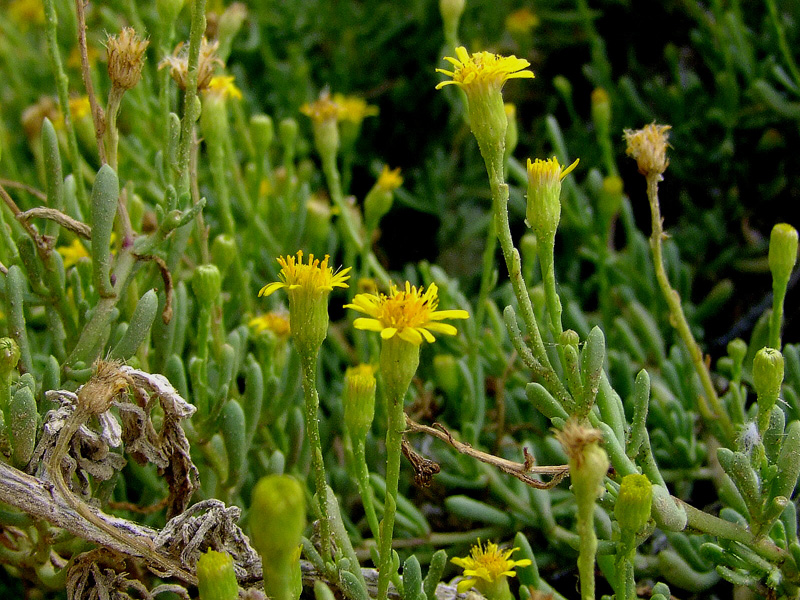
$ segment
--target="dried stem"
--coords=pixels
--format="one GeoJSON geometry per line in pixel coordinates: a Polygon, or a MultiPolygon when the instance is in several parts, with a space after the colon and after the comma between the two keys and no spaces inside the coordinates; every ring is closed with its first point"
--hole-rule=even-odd
{"type": "Polygon", "coordinates": [[[91,76],[86,38],[85,5],[88,3],[83,0],[75,0],[76,10],[78,40],[81,64],[81,69],[84,85],[86,89],[91,111],[97,143],[99,157],[102,164],[107,163],[105,147],[103,139],[105,131],[105,117],[102,109],[98,103],[96,97],[91,76]]]}
{"type": "Polygon", "coordinates": [[[451,446],[460,453],[470,456],[480,461],[493,466],[506,473],[515,477],[527,485],[539,489],[549,489],[557,485],[570,473],[568,465],[544,466],[535,466],[533,457],[524,449],[525,461],[521,463],[504,459],[476,449],[470,445],[456,440],[450,432],[443,426],[437,423],[432,427],[417,423],[406,416],[407,431],[414,433],[425,433],[437,438],[451,446]],[[530,476],[531,474],[538,475],[552,475],[551,479],[547,482],[543,482],[530,476]]]}

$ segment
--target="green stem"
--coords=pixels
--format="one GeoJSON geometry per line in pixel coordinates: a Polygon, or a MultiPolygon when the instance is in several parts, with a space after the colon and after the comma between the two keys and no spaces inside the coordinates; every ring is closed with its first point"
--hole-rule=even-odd
{"type": "Polygon", "coordinates": [[[326,562],[332,560],[330,525],[327,514],[326,495],[326,477],[319,428],[319,399],[316,387],[317,365],[317,356],[301,352],[302,372],[302,384],[305,401],[305,418],[308,437],[311,450],[316,490],[321,514],[320,531],[323,558],[326,562]]]}
{"type": "Polygon", "coordinates": [[[387,394],[388,426],[386,436],[387,465],[386,470],[386,490],[384,514],[381,526],[379,553],[380,558],[377,600],[386,600],[388,593],[388,588],[392,573],[392,540],[396,509],[396,500],[398,493],[398,488],[402,441],[402,436],[406,426],[403,405],[405,390],[403,393],[387,394]]]}
{"type": "Polygon", "coordinates": [[[561,317],[562,313],[562,305],[556,287],[554,263],[554,237],[550,239],[538,240],[537,249],[542,273],[546,302],[551,323],[551,330],[555,340],[559,340],[560,335],[563,331],[562,321],[561,317]]]}
{"type": "Polygon", "coordinates": [[[773,277],[773,306],[770,318],[769,337],[769,347],[779,350],[781,349],[781,329],[783,320],[784,304],[788,284],[788,280],[779,281],[773,277]]]}
{"type": "Polygon", "coordinates": [[[770,18],[777,34],[778,42],[779,47],[784,60],[789,70],[796,85],[800,86],[800,72],[793,58],[792,52],[788,45],[783,25],[780,20],[775,0],[765,0],[770,14],[770,18]]]}
{"type": "Polygon", "coordinates": [[[582,600],[595,600],[595,560],[598,543],[594,527],[594,517],[595,503],[592,497],[587,502],[578,497],[577,530],[580,539],[579,554],[577,563],[578,567],[582,600]]]}
{"type": "Polygon", "coordinates": [[[357,483],[367,519],[368,523],[374,539],[378,540],[380,536],[380,528],[374,506],[372,488],[369,482],[369,473],[365,453],[365,444],[364,440],[356,440],[353,449],[357,483]]]}
{"type": "Polygon", "coordinates": [[[650,241],[657,281],[669,309],[671,322],[689,351],[693,364],[702,384],[705,395],[699,397],[698,408],[705,419],[718,422],[723,434],[728,441],[734,440],[736,436],[733,425],[714,387],[709,370],[703,358],[703,354],[692,333],[684,312],[678,292],[671,287],[664,265],[661,240],[665,237],[658,198],[658,185],[661,175],[657,173],[647,175],[647,193],[651,211],[652,231],[650,241]]]}
{"type": "Polygon", "coordinates": [[[81,164],[81,159],[69,104],[69,87],[68,78],[64,69],[58,46],[57,28],[58,20],[55,8],[55,0],[44,0],[44,7],[46,19],[48,52],[56,80],[60,108],[64,118],[64,125],[67,135],[67,149],[75,180],[77,201],[84,213],[88,210],[88,199],[80,170],[81,164]]]}
{"type": "Polygon", "coordinates": [[[119,134],[117,126],[117,118],[121,103],[122,98],[125,90],[116,86],[112,86],[109,95],[106,113],[107,120],[106,129],[106,151],[108,163],[116,173],[118,169],[118,154],[119,134]]]}

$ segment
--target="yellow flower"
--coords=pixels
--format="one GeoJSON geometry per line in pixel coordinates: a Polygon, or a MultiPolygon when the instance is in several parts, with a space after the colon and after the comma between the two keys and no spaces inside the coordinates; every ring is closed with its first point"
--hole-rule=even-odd
{"type": "Polygon", "coordinates": [[[517,78],[534,78],[534,74],[526,68],[530,66],[529,61],[512,56],[506,57],[488,52],[476,52],[470,56],[465,47],[461,46],[455,49],[457,58],[443,57],[455,67],[453,71],[437,68],[436,71],[453,78],[437,84],[436,89],[440,89],[447,85],[454,84],[462,88],[469,96],[471,91],[478,88],[495,88],[499,91],[508,79],[517,78]]]}
{"type": "Polygon", "coordinates": [[[208,87],[208,93],[216,93],[227,99],[231,98],[236,99],[242,99],[242,91],[234,84],[235,78],[234,76],[214,76],[210,81],[208,87]]]}
{"type": "Polygon", "coordinates": [[[67,246],[61,246],[56,249],[63,258],[64,269],[68,269],[78,263],[81,259],[89,257],[89,253],[79,239],[75,238],[71,244],[67,246]]]}
{"type": "Polygon", "coordinates": [[[363,98],[356,96],[346,96],[340,93],[335,93],[332,99],[339,109],[337,117],[339,121],[348,121],[359,125],[366,117],[375,116],[379,115],[379,110],[377,106],[369,105],[363,98]]]}
{"type": "Polygon", "coordinates": [[[561,212],[561,181],[577,166],[579,159],[566,168],[559,164],[557,157],[551,159],[527,161],[528,183],[527,191],[526,222],[533,230],[541,242],[547,241],[552,242],[559,224],[561,212]]]}
{"type": "Polygon", "coordinates": [[[637,161],[639,172],[645,176],[653,174],[662,175],[669,163],[666,157],[666,150],[668,146],[668,131],[672,129],[670,125],[659,125],[652,123],[639,130],[625,129],[624,136],[627,146],[626,153],[637,161]]]}
{"type": "Polygon", "coordinates": [[[539,17],[526,6],[511,13],[506,17],[505,24],[507,30],[513,34],[526,34],[539,25],[540,21],[539,17]]]}
{"type": "Polygon", "coordinates": [[[88,96],[84,95],[83,96],[71,97],[69,100],[69,106],[73,121],[78,121],[91,114],[91,105],[88,96]]]}
{"type": "Polygon", "coordinates": [[[438,303],[438,287],[432,282],[427,290],[419,289],[407,282],[404,290],[399,291],[393,286],[388,294],[357,294],[352,303],[344,306],[368,315],[370,318],[359,318],[354,321],[354,326],[358,329],[380,332],[381,338],[387,340],[396,336],[402,340],[418,346],[422,341],[435,342],[433,334],[456,335],[457,331],[454,326],[439,322],[445,319],[467,319],[470,315],[464,310],[455,310],[437,311],[438,303]]]}
{"type": "Polygon", "coordinates": [[[464,558],[458,557],[452,558],[451,562],[463,568],[463,574],[466,578],[460,581],[457,586],[458,593],[464,593],[473,587],[484,582],[492,584],[504,577],[512,577],[516,575],[514,568],[527,566],[531,565],[531,561],[527,559],[519,560],[511,560],[511,556],[518,548],[503,551],[499,549],[498,545],[490,542],[483,547],[478,539],[478,544],[471,549],[470,556],[464,558]]]}
{"type": "Polygon", "coordinates": [[[351,266],[334,273],[333,268],[328,266],[329,256],[325,256],[323,260],[315,259],[313,254],[309,255],[308,264],[303,264],[303,251],[297,251],[297,259],[293,256],[280,257],[276,258],[282,268],[279,275],[283,281],[268,284],[259,291],[259,296],[269,296],[278,289],[285,288],[291,293],[300,290],[307,292],[330,292],[335,287],[347,288],[348,286],[345,282],[349,277],[351,266]]]}
{"type": "Polygon", "coordinates": [[[273,311],[258,316],[251,319],[248,324],[256,333],[260,333],[268,329],[280,339],[288,338],[290,331],[290,325],[288,315],[273,311]]]}
{"type": "Polygon", "coordinates": [[[312,119],[315,123],[319,123],[338,119],[341,110],[339,104],[331,99],[329,91],[323,90],[317,100],[312,103],[306,103],[301,106],[300,112],[312,119]]]}
{"type": "Polygon", "coordinates": [[[392,170],[389,169],[388,165],[384,165],[383,169],[376,183],[378,187],[385,191],[392,191],[403,185],[403,178],[400,174],[401,170],[399,167],[392,170]]]}
{"type": "Polygon", "coordinates": [[[268,296],[279,289],[286,289],[289,299],[290,326],[294,343],[301,355],[311,356],[316,354],[327,334],[328,324],[327,299],[334,287],[348,288],[349,267],[336,272],[328,266],[329,256],[325,256],[323,260],[315,259],[313,254],[309,255],[308,263],[303,263],[303,251],[298,251],[296,257],[292,256],[281,257],[277,259],[282,268],[280,274],[281,281],[268,284],[259,291],[259,296],[268,296]]]}
{"type": "Polygon", "coordinates": [[[7,13],[11,19],[17,23],[23,30],[27,30],[30,25],[41,25],[45,23],[45,19],[44,6],[42,0],[14,0],[7,8],[7,13]]]}
{"type": "Polygon", "coordinates": [[[567,167],[560,165],[555,155],[553,158],[544,160],[538,158],[533,161],[528,158],[527,165],[527,170],[530,185],[553,185],[557,182],[561,182],[569,173],[573,171],[578,164],[580,159],[577,159],[567,167]]]}

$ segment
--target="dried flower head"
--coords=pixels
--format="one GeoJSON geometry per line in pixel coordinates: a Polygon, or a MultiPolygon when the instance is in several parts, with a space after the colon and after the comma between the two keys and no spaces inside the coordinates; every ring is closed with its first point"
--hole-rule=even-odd
{"type": "Polygon", "coordinates": [[[603,439],[603,435],[600,430],[585,426],[574,420],[569,420],[566,424],[563,430],[556,432],[555,436],[568,456],[571,466],[574,462],[578,467],[582,466],[585,456],[585,449],[592,445],[596,445],[603,439]]]}
{"type": "Polygon", "coordinates": [[[95,373],[78,391],[77,395],[78,401],[78,406],[84,409],[91,414],[98,415],[109,409],[115,397],[130,386],[134,384],[130,376],[123,372],[120,368],[122,363],[118,361],[112,361],[98,360],[95,364],[95,373]]]}
{"type": "Polygon", "coordinates": [[[670,125],[659,125],[652,123],[639,130],[624,130],[624,136],[627,146],[626,153],[637,161],[638,169],[640,173],[646,176],[655,174],[662,175],[669,164],[666,154],[668,143],[668,131],[672,129],[670,125]]]}
{"type": "MultiPolygon", "coordinates": [[[[217,41],[210,43],[204,37],[201,42],[198,60],[198,75],[197,90],[201,91],[208,88],[213,77],[213,72],[216,66],[224,66],[222,61],[216,54],[219,45],[217,41]]],[[[171,76],[182,90],[186,90],[188,83],[188,46],[182,43],[176,47],[172,56],[165,57],[159,65],[159,69],[169,67],[171,76]]]]}
{"type": "Polygon", "coordinates": [[[391,288],[389,294],[358,294],[351,304],[347,304],[344,308],[351,308],[359,312],[367,314],[371,318],[359,318],[354,321],[354,326],[358,329],[380,332],[381,337],[385,340],[397,337],[418,346],[424,340],[431,343],[435,341],[433,334],[456,335],[457,331],[454,326],[439,322],[445,319],[466,319],[470,317],[466,310],[452,310],[438,311],[438,287],[433,283],[425,290],[416,287],[407,282],[404,290],[399,290],[395,287],[391,288]]]}
{"type": "Polygon", "coordinates": [[[478,539],[478,544],[472,547],[468,557],[454,557],[450,561],[463,568],[465,578],[460,581],[457,586],[458,593],[464,593],[476,585],[480,591],[484,584],[492,584],[506,577],[512,577],[516,575],[514,568],[528,566],[532,564],[530,559],[512,560],[511,555],[520,548],[501,550],[496,543],[487,542],[484,547],[478,539]]]}
{"type": "Polygon", "coordinates": [[[139,37],[133,28],[126,27],[116,36],[109,36],[106,43],[108,64],[107,65],[108,73],[113,86],[125,90],[131,89],[136,86],[141,78],[141,73],[144,61],[144,56],[150,41],[139,37]]]}
{"type": "Polygon", "coordinates": [[[21,115],[21,123],[26,134],[29,140],[39,142],[38,138],[41,132],[42,124],[45,118],[49,119],[55,124],[59,117],[59,111],[55,99],[49,96],[42,96],[35,104],[31,105],[24,109],[21,115]]]}

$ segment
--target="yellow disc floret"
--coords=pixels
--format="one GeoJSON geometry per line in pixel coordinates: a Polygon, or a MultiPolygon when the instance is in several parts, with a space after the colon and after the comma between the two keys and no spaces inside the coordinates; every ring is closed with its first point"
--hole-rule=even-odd
{"type": "Polygon", "coordinates": [[[437,311],[438,303],[438,287],[432,283],[425,291],[422,287],[418,288],[407,282],[403,290],[392,287],[389,294],[360,294],[355,297],[353,303],[344,306],[368,315],[371,318],[357,318],[353,325],[358,329],[380,332],[382,339],[390,339],[396,336],[405,341],[418,345],[423,341],[435,342],[434,334],[454,335],[458,332],[454,326],[439,322],[446,319],[465,319],[470,317],[466,310],[453,310],[437,311]]]}
{"type": "Polygon", "coordinates": [[[328,266],[329,257],[327,254],[322,261],[315,259],[313,254],[309,255],[308,263],[303,264],[303,252],[299,250],[295,256],[278,257],[277,260],[282,268],[279,276],[283,281],[268,284],[259,291],[259,296],[268,296],[277,290],[283,288],[292,291],[300,288],[309,292],[332,291],[334,287],[348,288],[346,282],[349,277],[350,266],[335,273],[332,267],[328,266]]]}
{"type": "Polygon", "coordinates": [[[512,560],[511,555],[520,548],[501,550],[497,544],[489,542],[483,547],[478,539],[478,544],[471,549],[470,556],[462,558],[458,557],[451,559],[453,563],[463,568],[465,578],[458,583],[457,589],[458,593],[464,593],[474,586],[479,586],[483,583],[493,584],[504,577],[512,577],[516,575],[514,568],[520,566],[527,566],[531,564],[530,559],[512,560]]]}

